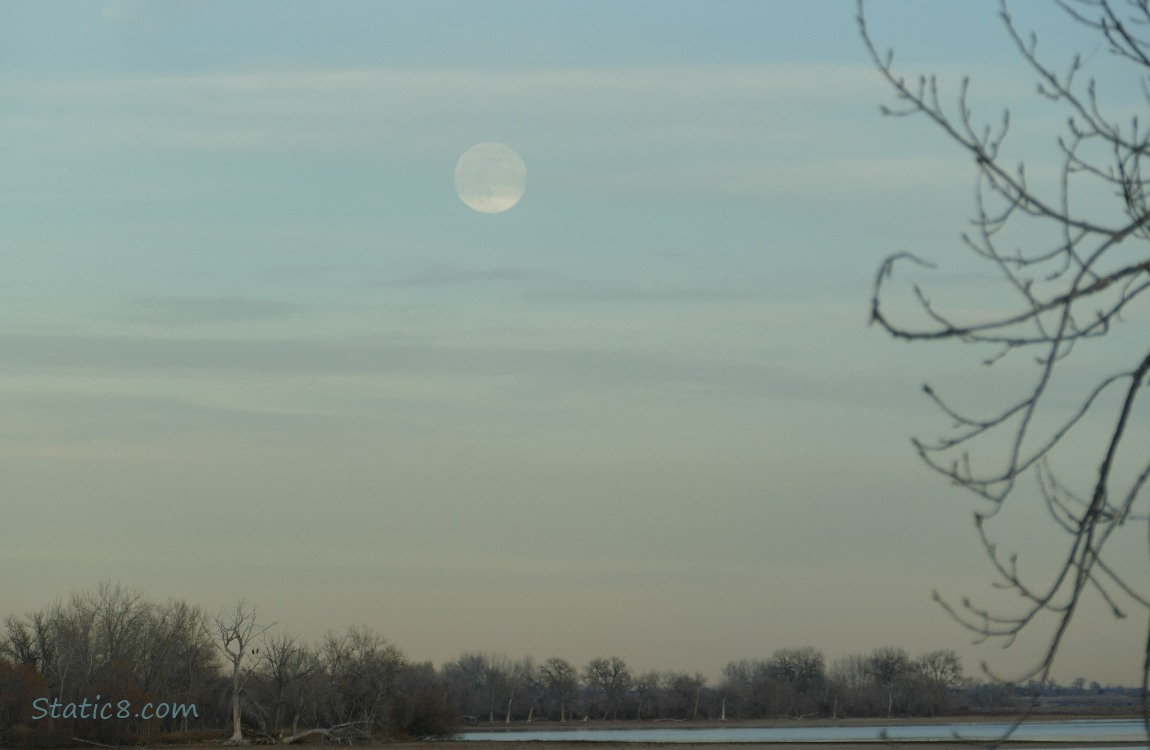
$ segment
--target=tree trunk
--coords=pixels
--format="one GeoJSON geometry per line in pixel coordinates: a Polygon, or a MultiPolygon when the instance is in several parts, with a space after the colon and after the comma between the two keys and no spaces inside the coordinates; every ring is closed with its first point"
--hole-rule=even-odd
{"type": "Polygon", "coordinates": [[[232,681],[232,708],[233,734],[226,744],[245,744],[242,732],[240,702],[239,696],[240,682],[240,658],[236,658],[233,662],[232,681]]]}

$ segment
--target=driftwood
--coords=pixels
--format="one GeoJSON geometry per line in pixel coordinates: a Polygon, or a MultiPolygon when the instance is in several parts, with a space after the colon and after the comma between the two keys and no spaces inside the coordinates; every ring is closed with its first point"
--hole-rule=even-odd
{"type": "Polygon", "coordinates": [[[281,738],[280,742],[283,744],[290,744],[310,736],[317,734],[323,735],[326,738],[330,738],[331,734],[330,730],[322,728],[314,728],[297,733],[290,736],[281,738]]]}
{"type": "MultiPolygon", "coordinates": [[[[343,736],[339,732],[368,723],[367,722],[346,722],[327,728],[318,727],[294,734],[290,736],[281,738],[280,743],[285,744],[291,744],[307,737],[315,735],[319,735],[328,741],[351,744],[357,738],[353,736],[343,736]]],[[[371,736],[367,731],[358,730],[353,734],[359,734],[359,739],[372,740],[371,736]]]]}
{"type": "MultiPolygon", "coordinates": [[[[246,726],[242,726],[242,730],[243,742],[239,744],[276,744],[276,739],[267,733],[246,726]]],[[[232,740],[227,740],[224,744],[232,744],[232,740]]]]}

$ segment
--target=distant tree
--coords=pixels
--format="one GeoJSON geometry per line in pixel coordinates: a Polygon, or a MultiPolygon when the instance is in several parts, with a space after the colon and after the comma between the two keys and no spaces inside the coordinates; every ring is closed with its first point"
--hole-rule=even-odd
{"type": "MultiPolygon", "coordinates": [[[[210,708],[219,692],[219,670],[212,641],[204,634],[201,610],[178,600],[158,605],[139,592],[105,582],[93,590],[81,590],[22,617],[7,615],[0,641],[0,658],[6,657],[40,674],[54,699],[65,705],[102,696],[102,700],[190,704],[196,706],[196,715],[179,711],[181,716],[158,721],[128,720],[111,723],[89,719],[60,720],[54,730],[70,737],[120,744],[145,741],[149,733],[188,727],[191,720],[204,727],[214,721],[210,708]]],[[[43,722],[35,725],[36,742],[46,741],[43,722]]]]}
{"type": "Polygon", "coordinates": [[[493,654],[483,654],[481,671],[484,689],[487,699],[488,722],[495,723],[495,713],[503,704],[505,696],[514,689],[510,685],[511,670],[512,666],[509,658],[503,655],[493,654]]]}
{"type": "MultiPolygon", "coordinates": [[[[33,709],[35,699],[48,698],[49,688],[47,682],[30,663],[14,663],[0,657],[0,743],[10,746],[30,744],[33,739],[33,709]]],[[[52,728],[49,724],[36,733],[39,744],[49,744],[64,738],[53,735],[52,728]]]]}
{"type": "Polygon", "coordinates": [[[489,713],[489,722],[492,718],[493,704],[487,689],[486,681],[490,673],[487,668],[487,656],[479,652],[469,652],[461,655],[458,659],[444,664],[441,668],[441,673],[452,703],[458,706],[465,716],[475,720],[483,713],[489,713]]]}
{"type": "Polygon", "coordinates": [[[835,659],[827,673],[827,690],[832,718],[873,715],[876,710],[871,706],[872,682],[867,672],[867,657],[860,654],[853,654],[835,659]]]}
{"type": "Polygon", "coordinates": [[[22,664],[30,666],[35,669],[40,669],[45,657],[45,646],[37,641],[40,633],[32,627],[30,623],[12,614],[5,616],[4,624],[5,630],[4,636],[0,641],[0,658],[6,658],[17,664],[22,664]]]}
{"type": "Polygon", "coordinates": [[[1000,681],[968,681],[967,685],[960,695],[961,705],[972,709],[1003,708],[1016,708],[1020,700],[1014,684],[1000,681]]]}
{"type": "Polygon", "coordinates": [[[902,685],[911,672],[912,664],[909,656],[906,651],[900,648],[885,647],[875,649],[868,657],[865,663],[865,672],[875,683],[883,688],[887,697],[887,717],[893,716],[893,710],[895,703],[896,690],[902,685]]]}
{"type": "Polygon", "coordinates": [[[549,699],[557,703],[559,710],[559,721],[563,723],[568,717],[571,704],[576,698],[578,690],[578,676],[574,667],[567,661],[561,658],[555,657],[549,659],[538,668],[545,688],[545,693],[549,699]]]}
{"type": "Polygon", "coordinates": [[[536,712],[546,695],[548,686],[543,672],[540,665],[536,665],[532,657],[526,656],[517,661],[513,670],[519,683],[519,692],[527,706],[527,714],[525,720],[528,724],[534,721],[536,712]]]}
{"type": "Polygon", "coordinates": [[[269,727],[274,733],[284,729],[286,717],[291,716],[291,735],[298,734],[299,720],[308,679],[320,671],[321,667],[318,655],[295,637],[284,632],[264,637],[258,657],[257,677],[266,686],[272,707],[272,716],[269,727]]]}
{"type": "Polygon", "coordinates": [[[607,658],[596,658],[591,660],[584,670],[584,679],[587,685],[601,692],[604,696],[605,709],[601,718],[605,720],[617,710],[623,697],[633,684],[633,678],[625,662],[617,656],[607,658]]]}
{"type": "Polygon", "coordinates": [[[812,647],[793,649],[782,649],[775,652],[770,662],[771,675],[785,688],[789,711],[793,715],[803,715],[817,712],[826,678],[825,671],[825,659],[822,653],[812,647]]]}
{"type": "Polygon", "coordinates": [[[669,703],[669,709],[675,718],[688,719],[698,719],[707,687],[707,680],[701,673],[692,674],[671,672],[663,676],[664,687],[669,703]]]}
{"type": "Polygon", "coordinates": [[[769,660],[754,659],[729,662],[722,670],[722,679],[719,687],[723,717],[742,719],[767,717],[775,712],[776,681],[773,675],[773,668],[769,660]]]}
{"type": "Polygon", "coordinates": [[[527,720],[531,721],[538,698],[538,689],[539,684],[534,661],[529,655],[509,664],[503,677],[506,700],[505,723],[511,723],[513,709],[517,698],[528,705],[527,720]]]}
{"type": "Polygon", "coordinates": [[[949,690],[956,690],[962,688],[966,682],[960,657],[955,651],[948,649],[929,652],[920,657],[916,662],[916,667],[931,681],[949,690]]]}
{"type": "Polygon", "coordinates": [[[257,611],[240,600],[234,609],[222,611],[213,618],[211,624],[204,624],[205,632],[215,637],[214,644],[230,666],[230,681],[232,736],[223,744],[232,745],[246,744],[242,729],[240,696],[245,674],[244,661],[253,645],[253,641],[273,626],[260,624],[257,611]]]}
{"type": "Polygon", "coordinates": [[[658,710],[660,699],[663,689],[662,679],[658,672],[652,670],[638,676],[633,682],[632,689],[635,695],[635,703],[636,719],[641,720],[655,718],[658,714],[658,710]]]}
{"type": "Polygon", "coordinates": [[[936,650],[922,655],[912,662],[908,679],[909,683],[907,712],[913,715],[935,716],[949,714],[952,709],[952,698],[966,683],[960,658],[953,650],[936,650]]]}
{"type": "Polygon", "coordinates": [[[455,733],[459,720],[459,709],[451,703],[443,679],[430,662],[406,664],[400,673],[398,687],[399,700],[397,701],[395,723],[402,728],[402,735],[414,739],[438,739],[450,737],[455,733]]]}
{"type": "Polygon", "coordinates": [[[193,717],[186,711],[177,718],[164,720],[166,729],[188,730],[192,719],[207,720],[208,697],[214,694],[219,674],[215,657],[217,650],[203,628],[205,617],[201,609],[181,601],[170,601],[164,604],[153,606],[143,641],[140,669],[141,687],[159,700],[196,705],[204,708],[203,713],[197,708],[198,717],[193,717]]]}
{"type": "Polygon", "coordinates": [[[332,725],[353,723],[359,725],[366,740],[377,728],[389,733],[393,728],[392,711],[400,675],[404,667],[405,659],[400,649],[369,628],[352,626],[341,634],[327,633],[321,649],[322,666],[325,671],[328,684],[325,720],[332,725]]]}
{"type": "MultiPolygon", "coordinates": [[[[872,40],[860,0],[859,21],[865,45],[898,102],[885,113],[922,117],[971,158],[978,178],[972,228],[962,239],[975,258],[1002,279],[1000,302],[988,311],[965,303],[951,310],[916,285],[912,294],[922,314],[916,323],[888,312],[888,283],[896,268],[907,263],[931,266],[916,254],[900,252],[885,259],[874,282],[871,321],[893,336],[906,341],[951,341],[970,346],[980,361],[989,366],[1008,359],[1031,371],[1029,385],[1011,395],[1007,405],[982,416],[953,404],[927,385],[924,390],[955,429],[937,441],[914,441],[915,449],[930,468],[988,503],[974,515],[978,535],[1003,585],[1021,595],[1021,610],[1001,615],[965,601],[958,607],[942,601],[948,612],[982,638],[1002,638],[1009,644],[1044,615],[1052,615],[1055,624],[1035,667],[1021,677],[1047,686],[1055,658],[1087,589],[1093,589],[1119,618],[1129,605],[1150,611],[1145,561],[1126,568],[1109,553],[1127,522],[1146,518],[1150,464],[1143,441],[1130,428],[1147,420],[1146,386],[1150,377],[1150,347],[1138,333],[1120,347],[1103,350],[1098,340],[1117,335],[1126,315],[1145,317],[1145,291],[1150,288],[1150,199],[1141,165],[1150,155],[1150,131],[1141,115],[1150,68],[1150,1],[1070,0],[1022,7],[1060,11],[1070,29],[1094,36],[1088,57],[1068,52],[1064,61],[1039,52],[1038,38],[1019,27],[1006,0],[999,5],[1006,37],[1038,81],[1038,95],[1063,110],[1062,130],[1050,139],[1058,165],[1057,175],[1046,179],[1010,155],[1008,111],[997,126],[984,125],[974,116],[965,80],[953,108],[945,107],[934,75],[908,80],[894,70],[892,53],[880,54],[872,40]],[[1014,556],[1001,554],[987,526],[1027,477],[1034,478],[1037,495],[1052,519],[1055,537],[1064,539],[1060,563],[1037,584],[1021,575],[1014,556]],[[1087,75],[1087,66],[1101,61],[1093,49],[1104,49],[1117,62],[1102,85],[1087,75]],[[1105,94],[1134,94],[1134,111],[1119,115],[1106,113],[1105,94]],[[1071,372],[1065,364],[1075,351],[1089,358],[1071,372]],[[1098,467],[1078,481],[1072,465],[1098,467]],[[1086,440],[1082,432],[1099,426],[1104,433],[1086,440]]],[[[1143,714],[1150,735],[1150,636],[1141,657],[1143,714]]],[[[996,405],[1010,386],[1006,380],[992,391],[996,405]]]]}

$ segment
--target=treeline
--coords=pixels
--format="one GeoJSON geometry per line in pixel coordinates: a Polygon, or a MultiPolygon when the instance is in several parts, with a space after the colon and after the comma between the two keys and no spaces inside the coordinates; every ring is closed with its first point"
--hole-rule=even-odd
{"type": "Polygon", "coordinates": [[[154,602],[137,592],[105,584],[22,616],[6,616],[0,636],[0,745],[45,746],[73,743],[73,738],[109,744],[216,736],[242,721],[248,735],[283,742],[321,734],[328,740],[446,736],[465,724],[551,721],[648,720],[729,720],[796,717],[932,716],[980,706],[1009,704],[1015,697],[1009,689],[971,684],[955,652],[937,651],[913,657],[900,648],[884,648],[827,663],[815,648],[781,649],[768,658],[728,663],[716,685],[697,672],[635,672],[621,657],[597,658],[580,667],[558,657],[539,662],[471,652],[440,666],[408,660],[398,647],[367,627],[352,627],[310,643],[258,622],[255,611],[240,606],[231,614],[213,616],[183,601],[154,602]]]}

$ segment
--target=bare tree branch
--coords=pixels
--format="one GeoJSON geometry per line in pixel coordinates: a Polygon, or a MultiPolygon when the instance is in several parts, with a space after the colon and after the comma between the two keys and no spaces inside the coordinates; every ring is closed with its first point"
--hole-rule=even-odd
{"type": "MultiPolygon", "coordinates": [[[[954,108],[944,106],[935,76],[922,75],[913,83],[894,71],[893,53],[880,54],[868,29],[863,2],[859,0],[858,24],[866,50],[893,91],[896,105],[881,109],[887,115],[923,117],[973,159],[978,178],[972,230],[962,237],[963,245],[1005,281],[1005,300],[1017,305],[1014,311],[977,319],[939,307],[917,283],[911,291],[923,321],[910,324],[888,313],[885,306],[896,265],[914,264],[933,271],[935,264],[910,251],[893,254],[881,264],[872,288],[871,322],[892,337],[907,341],[954,341],[995,352],[981,361],[988,367],[1026,351],[1034,369],[1029,388],[990,416],[977,418],[924,385],[924,392],[954,425],[951,433],[932,441],[913,440],[917,453],[930,468],[991,504],[974,515],[980,541],[998,577],[998,585],[1021,596],[1022,611],[1002,615],[964,600],[957,606],[935,596],[948,613],[982,640],[1000,639],[1008,646],[1043,616],[1052,615],[1056,624],[1037,663],[1021,677],[1048,684],[1057,653],[1088,589],[1096,593],[1118,619],[1130,605],[1150,612],[1145,571],[1122,570],[1107,554],[1108,545],[1129,522],[1150,523],[1145,508],[1150,459],[1127,439],[1139,397],[1150,380],[1150,347],[1130,359],[1131,366],[1101,373],[1070,408],[1051,391],[1067,379],[1062,365],[1086,341],[1111,336],[1150,285],[1150,204],[1140,164],[1150,153],[1150,132],[1133,114],[1126,124],[1105,114],[1083,58],[1074,54],[1062,73],[1039,53],[1037,36],[1023,32],[1004,0],[999,15],[1011,44],[1038,80],[1037,94],[1067,109],[1064,132],[1052,139],[1061,164],[1056,180],[1040,185],[1029,180],[1025,163],[1008,163],[1009,111],[994,126],[975,121],[970,104],[971,82],[963,80],[954,108]],[[1029,473],[1034,478],[1037,494],[1066,543],[1061,561],[1044,584],[1035,585],[1020,574],[1015,555],[1002,556],[987,527],[1029,473]],[[1097,445],[1099,467],[1086,492],[1077,493],[1054,471],[1064,457],[1063,446],[1086,430],[1102,421],[1110,426],[1097,445]],[[1100,218],[1097,203],[1079,200],[1085,194],[1113,196],[1116,219],[1100,218]],[[1026,247],[1006,247],[1006,228],[1022,237],[1047,237],[1026,247]]],[[[1098,35],[1112,54],[1129,65],[1150,104],[1150,39],[1139,34],[1150,27],[1150,0],[1132,0],[1119,8],[1110,0],[1058,0],[1069,22],[1098,35]]],[[[1150,626],[1141,674],[1144,723],[1150,736],[1150,626]]]]}

